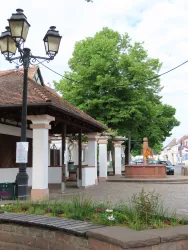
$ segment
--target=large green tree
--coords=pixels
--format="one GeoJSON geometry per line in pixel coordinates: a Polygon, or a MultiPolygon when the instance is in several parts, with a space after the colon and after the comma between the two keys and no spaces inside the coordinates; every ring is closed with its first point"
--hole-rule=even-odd
{"type": "Polygon", "coordinates": [[[160,80],[157,76],[161,66],[161,64],[158,59],[150,58],[142,43],[132,43],[128,34],[121,34],[108,28],[105,28],[93,37],[89,37],[76,43],[72,58],[69,61],[70,72],[65,72],[65,78],[55,83],[55,88],[62,94],[63,98],[114,130],[117,130],[119,134],[124,135],[131,134],[132,139],[142,140],[143,137],[148,136],[151,148],[164,141],[166,137],[170,136],[170,132],[174,126],[178,126],[179,124],[175,117],[175,109],[171,106],[162,104],[160,94],[160,80]]]}

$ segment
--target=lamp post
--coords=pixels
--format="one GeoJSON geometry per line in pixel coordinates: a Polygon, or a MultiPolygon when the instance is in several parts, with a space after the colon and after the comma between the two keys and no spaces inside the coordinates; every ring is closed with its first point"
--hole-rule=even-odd
{"type": "MultiPolygon", "coordinates": [[[[40,60],[47,61],[53,60],[55,56],[58,52],[61,39],[62,38],[56,30],[56,26],[51,26],[47,32],[44,38],[44,43],[47,57],[32,56],[30,48],[24,48],[24,43],[27,37],[30,25],[27,20],[27,18],[24,14],[22,9],[17,9],[15,14],[14,12],[9,20],[8,18],[9,25],[6,29],[6,31],[1,33],[0,42],[0,48],[1,52],[10,63],[17,60],[19,65],[23,65],[24,70],[23,93],[22,106],[21,129],[21,142],[27,142],[27,100],[28,78],[28,69],[30,65],[35,65],[35,62],[40,63],[39,59],[40,60]],[[18,49],[20,56],[14,57],[17,51],[18,49]]],[[[24,200],[28,198],[28,176],[26,171],[27,163],[27,159],[25,162],[19,163],[19,171],[16,177],[17,198],[24,200]]]]}

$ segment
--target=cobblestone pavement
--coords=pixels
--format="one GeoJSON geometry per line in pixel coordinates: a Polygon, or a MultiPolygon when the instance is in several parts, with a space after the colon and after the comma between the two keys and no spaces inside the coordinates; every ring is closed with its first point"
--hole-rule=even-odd
{"type": "MultiPolygon", "coordinates": [[[[61,194],[60,185],[49,185],[50,193],[50,199],[53,203],[54,200],[67,200],[75,196],[79,196],[90,197],[94,200],[99,202],[110,201],[114,204],[118,203],[119,201],[123,201],[128,202],[132,195],[140,192],[143,188],[147,191],[154,191],[158,193],[163,201],[164,207],[169,209],[172,213],[174,210],[180,215],[184,215],[188,216],[188,184],[166,184],[159,183],[161,184],[153,183],[133,183],[115,182],[111,182],[101,183],[97,186],[86,189],[80,189],[76,188],[75,182],[67,184],[68,186],[64,194],[61,194]]],[[[14,201],[0,201],[0,204],[11,203],[14,201]]]]}
{"type": "Polygon", "coordinates": [[[147,191],[151,191],[155,190],[156,192],[160,194],[162,201],[163,199],[164,206],[172,211],[176,210],[177,214],[188,215],[188,184],[161,184],[144,183],[146,184],[138,183],[119,183],[107,182],[105,183],[101,183],[97,186],[82,190],[74,188],[74,184],[72,184],[72,189],[71,187],[67,188],[66,192],[62,195],[60,192],[60,186],[53,186],[50,191],[50,197],[52,200],[63,199],[70,199],[70,197],[74,195],[78,195],[83,196],[81,195],[92,197],[96,201],[110,201],[114,204],[122,200],[123,201],[128,202],[131,197],[134,193],[139,193],[143,187],[147,191]]]}
{"type": "MultiPolygon", "coordinates": [[[[107,201],[111,201],[113,204],[117,203],[122,200],[123,201],[128,202],[132,195],[140,192],[143,188],[147,191],[151,191],[155,190],[156,192],[160,194],[162,201],[163,199],[164,206],[172,211],[176,210],[177,213],[181,215],[188,215],[188,183],[175,184],[159,183],[161,184],[155,183],[135,183],[115,182],[111,182],[101,183],[97,186],[86,189],[80,189],[76,188],[76,182],[70,182],[66,184],[68,186],[64,194],[61,194],[60,185],[49,185],[50,193],[50,200],[61,200],[61,199],[65,200],[70,199],[72,196],[77,195],[91,197],[93,200],[101,202],[107,201]]],[[[180,174],[181,170],[179,167],[179,170],[176,169],[176,176],[181,178],[180,174]]],[[[0,204],[11,203],[13,201],[0,201],[0,204]]]]}

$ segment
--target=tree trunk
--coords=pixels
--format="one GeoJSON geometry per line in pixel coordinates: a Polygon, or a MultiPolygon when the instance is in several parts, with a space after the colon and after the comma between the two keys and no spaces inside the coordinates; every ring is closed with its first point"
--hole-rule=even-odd
{"type": "Polygon", "coordinates": [[[125,165],[128,165],[129,163],[129,154],[128,141],[125,141],[125,152],[124,150],[125,156],[125,165]]]}
{"type": "Polygon", "coordinates": [[[125,152],[124,150],[125,156],[125,165],[129,165],[130,164],[130,160],[131,156],[130,158],[131,152],[131,137],[129,134],[128,138],[129,139],[125,141],[125,152]]]}
{"type": "Polygon", "coordinates": [[[131,135],[129,135],[128,140],[128,166],[130,164],[131,154],[131,135]]]}

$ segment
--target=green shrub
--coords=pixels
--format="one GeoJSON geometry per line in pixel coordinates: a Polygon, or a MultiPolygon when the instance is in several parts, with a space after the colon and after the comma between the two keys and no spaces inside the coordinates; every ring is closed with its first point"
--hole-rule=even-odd
{"type": "Polygon", "coordinates": [[[166,215],[166,210],[165,210],[161,201],[160,200],[160,195],[154,191],[153,192],[149,192],[147,193],[143,188],[140,193],[136,194],[133,195],[130,202],[130,209],[131,211],[137,219],[138,220],[142,223],[148,224],[151,223],[152,219],[157,217],[160,218],[165,218],[167,214],[166,215]]]}

